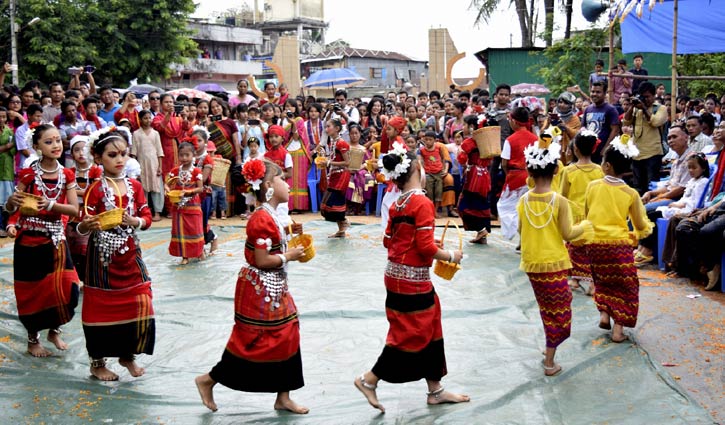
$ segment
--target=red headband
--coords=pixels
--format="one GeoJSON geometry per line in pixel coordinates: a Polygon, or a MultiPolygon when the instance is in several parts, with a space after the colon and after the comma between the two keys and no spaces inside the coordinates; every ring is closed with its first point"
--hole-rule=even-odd
{"type": "Polygon", "coordinates": [[[399,116],[395,116],[388,121],[388,125],[392,126],[394,128],[398,131],[398,133],[402,132],[406,124],[406,120],[403,118],[399,116]]]}
{"type": "Polygon", "coordinates": [[[187,142],[192,144],[195,150],[198,149],[199,141],[198,137],[196,136],[189,136],[181,139],[181,143],[187,142]]]}
{"type": "Polygon", "coordinates": [[[284,137],[286,132],[285,132],[284,128],[278,125],[270,125],[267,131],[268,138],[270,136],[276,135],[279,136],[284,137]]]}

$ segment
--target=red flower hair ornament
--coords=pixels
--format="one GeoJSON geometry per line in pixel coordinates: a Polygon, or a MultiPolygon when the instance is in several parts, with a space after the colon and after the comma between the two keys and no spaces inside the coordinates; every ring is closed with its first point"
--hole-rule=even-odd
{"type": "Polygon", "coordinates": [[[181,139],[181,143],[187,142],[191,144],[195,148],[193,149],[197,150],[199,146],[199,138],[196,136],[188,136],[181,139]]]}
{"type": "Polygon", "coordinates": [[[263,179],[266,172],[266,167],[263,161],[259,159],[251,159],[246,162],[243,166],[242,170],[242,174],[245,179],[251,186],[254,191],[259,190],[263,179]]]}

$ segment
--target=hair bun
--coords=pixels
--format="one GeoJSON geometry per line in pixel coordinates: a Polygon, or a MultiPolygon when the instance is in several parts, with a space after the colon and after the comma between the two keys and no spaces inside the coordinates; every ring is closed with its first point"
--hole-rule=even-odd
{"type": "Polygon", "coordinates": [[[387,154],[383,156],[383,165],[385,169],[389,171],[393,171],[395,170],[397,165],[401,163],[402,159],[400,155],[395,155],[387,154]]]}

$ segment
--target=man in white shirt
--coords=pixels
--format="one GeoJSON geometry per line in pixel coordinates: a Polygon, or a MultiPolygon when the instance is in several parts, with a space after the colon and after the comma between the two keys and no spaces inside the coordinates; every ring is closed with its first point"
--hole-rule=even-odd
{"type": "Polygon", "coordinates": [[[335,102],[328,105],[328,113],[327,111],[325,122],[337,118],[342,122],[343,126],[342,131],[340,135],[345,141],[349,142],[349,136],[347,126],[350,122],[360,123],[360,116],[357,108],[347,105],[347,91],[340,89],[335,92],[335,102]]]}
{"type": "Polygon", "coordinates": [[[705,147],[713,144],[712,139],[702,132],[702,118],[696,115],[692,115],[687,118],[686,127],[689,138],[688,143],[689,147],[692,152],[703,152],[705,147]]]}

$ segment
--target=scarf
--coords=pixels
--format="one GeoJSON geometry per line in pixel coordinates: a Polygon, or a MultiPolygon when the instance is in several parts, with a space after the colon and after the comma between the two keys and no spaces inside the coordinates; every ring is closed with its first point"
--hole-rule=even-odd
{"type": "Polygon", "coordinates": [[[574,115],[574,109],[572,106],[567,113],[564,113],[558,110],[558,108],[555,108],[555,111],[563,122],[568,122],[574,115]]]}
{"type": "Polygon", "coordinates": [[[720,192],[722,188],[723,178],[725,174],[725,148],[720,151],[718,155],[717,164],[718,162],[718,168],[713,180],[713,186],[709,201],[712,201],[720,192]]]}

